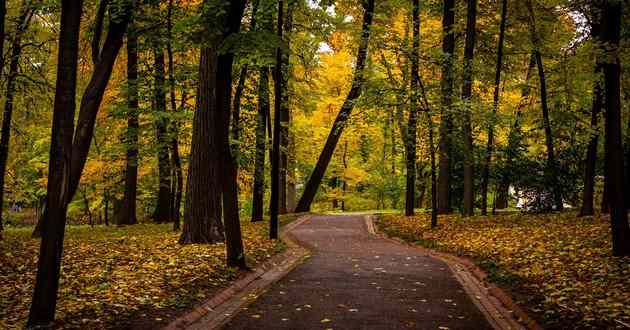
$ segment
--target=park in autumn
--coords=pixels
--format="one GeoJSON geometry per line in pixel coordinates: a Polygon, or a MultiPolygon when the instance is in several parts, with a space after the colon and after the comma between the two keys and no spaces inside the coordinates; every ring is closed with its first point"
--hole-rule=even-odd
{"type": "Polygon", "coordinates": [[[2,109],[0,144],[0,329],[630,329],[630,2],[619,0],[0,0],[0,102],[2,109]]]}

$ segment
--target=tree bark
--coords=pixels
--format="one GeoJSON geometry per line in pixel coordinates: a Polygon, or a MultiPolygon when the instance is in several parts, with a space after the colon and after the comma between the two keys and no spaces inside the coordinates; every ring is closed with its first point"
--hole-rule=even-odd
{"type": "Polygon", "coordinates": [[[127,115],[127,130],[125,142],[126,148],[125,190],[121,207],[117,215],[116,223],[119,225],[131,225],[137,223],[136,204],[137,193],[138,163],[139,110],[138,101],[138,52],[137,37],[134,23],[130,22],[129,30],[127,36],[127,100],[128,104],[127,115]]]}
{"type": "Polygon", "coordinates": [[[269,67],[264,67],[259,70],[258,93],[258,107],[256,133],[255,144],[256,145],[254,171],[254,177],[252,203],[252,213],[251,222],[263,221],[264,209],[263,202],[265,186],[265,166],[266,144],[267,140],[266,133],[266,129],[267,115],[270,111],[269,96],[269,67]]]}
{"type": "Polygon", "coordinates": [[[416,199],[415,193],[416,177],[417,140],[416,136],[417,126],[418,101],[419,77],[419,58],[420,36],[420,7],[419,0],[413,0],[412,16],[413,32],[413,37],[411,57],[411,70],[410,107],[406,136],[406,183],[405,216],[413,216],[416,199]]]}
{"type": "Polygon", "coordinates": [[[327,138],[326,143],[318,159],[316,166],[305,187],[304,192],[296,208],[296,212],[306,212],[310,210],[313,201],[335,149],[340,137],[353,109],[355,102],[361,94],[365,78],[364,75],[364,70],[366,63],[370,33],[374,10],[374,0],[368,0],[364,2],[364,12],[361,39],[356,59],[356,65],[354,70],[352,86],[327,138]]]}
{"type": "Polygon", "coordinates": [[[164,56],[164,52],[160,45],[154,45],[154,84],[153,88],[154,106],[154,118],[156,133],[157,148],[158,168],[158,177],[159,185],[157,202],[155,210],[152,216],[153,220],[158,223],[164,223],[169,222],[172,214],[171,208],[172,204],[171,187],[171,163],[169,145],[173,143],[168,138],[168,132],[167,130],[169,125],[166,112],[165,65],[164,56]]]}
{"type": "MultiPolygon", "coordinates": [[[[290,105],[289,80],[291,76],[290,59],[290,52],[283,52],[282,57],[282,66],[283,70],[281,84],[282,94],[280,118],[281,123],[280,156],[280,189],[279,214],[287,214],[287,209],[288,170],[289,158],[289,136],[291,121],[290,105]]],[[[293,14],[297,1],[289,1],[287,6],[286,15],[284,20],[283,35],[284,44],[289,50],[290,42],[290,37],[293,27],[293,14]]]]}
{"type": "Polygon", "coordinates": [[[453,59],[455,44],[455,37],[453,29],[455,21],[455,0],[444,0],[442,25],[443,31],[442,49],[444,57],[442,61],[441,95],[442,101],[441,114],[439,152],[438,204],[437,212],[443,214],[452,212],[451,207],[451,185],[450,178],[451,174],[452,138],[452,116],[451,112],[453,93],[454,80],[453,73],[453,59]]]}
{"type": "Polygon", "coordinates": [[[464,199],[463,216],[474,216],[474,175],[473,162],[474,164],[472,131],[470,106],[472,95],[473,72],[474,60],[474,53],[476,38],[477,0],[467,0],[467,22],[464,54],[463,75],[462,100],[464,105],[463,122],[464,146],[464,161],[463,165],[464,173],[464,199]]]}
{"type": "Polygon", "coordinates": [[[51,328],[54,320],[59,283],[60,269],[62,255],[67,206],[69,201],[69,179],[70,175],[74,118],[78,52],[80,25],[83,4],[81,0],[61,0],[61,17],[57,73],[49,164],[49,174],[47,188],[48,203],[42,225],[42,236],[34,291],[27,324],[27,328],[44,327],[51,328]]]}
{"type": "MultiPolygon", "coordinates": [[[[181,160],[178,141],[179,137],[179,121],[175,118],[171,120],[171,147],[172,157],[171,155],[173,173],[171,178],[176,182],[172,182],[171,197],[172,198],[171,217],[173,221],[173,231],[179,231],[180,227],[180,220],[181,204],[183,188],[183,176],[181,160]]],[[[172,45],[173,36],[172,35],[172,22],[173,0],[169,0],[167,18],[167,29],[168,37],[167,41],[168,71],[171,110],[174,113],[178,112],[176,101],[176,95],[175,90],[176,86],[174,58],[173,54],[172,45]]],[[[185,92],[182,96],[182,103],[185,102],[185,92]]]]}
{"type": "Polygon", "coordinates": [[[501,77],[503,65],[503,56],[506,26],[508,5],[508,0],[502,0],[502,4],[499,37],[497,48],[497,60],[496,65],[494,87],[492,117],[488,126],[488,138],[486,148],[485,160],[482,165],[481,201],[481,214],[485,216],[487,213],[487,206],[488,190],[490,170],[494,148],[494,128],[496,117],[498,111],[500,98],[500,91],[501,77]]]}
{"type": "Polygon", "coordinates": [[[215,123],[218,119],[216,112],[216,96],[214,92],[216,86],[217,54],[216,50],[209,47],[201,49],[199,69],[198,88],[195,113],[193,119],[191,150],[190,162],[188,172],[186,198],[184,206],[184,223],[182,233],[179,240],[179,244],[211,244],[224,241],[224,228],[221,219],[222,211],[219,166],[220,159],[219,152],[219,144],[213,132],[215,123]]]}
{"type": "MultiPolygon", "coordinates": [[[[277,47],[276,52],[276,65],[274,75],[274,118],[272,151],[271,164],[271,185],[270,208],[270,239],[278,239],[278,228],[279,230],[278,216],[280,207],[281,189],[280,185],[281,151],[281,138],[282,130],[281,126],[282,122],[282,104],[284,88],[282,88],[283,78],[283,56],[282,47],[277,47]]],[[[278,0],[277,27],[277,34],[280,40],[284,40],[283,35],[284,24],[283,20],[284,12],[284,0],[278,0]]]]}
{"type": "Polygon", "coordinates": [[[612,248],[614,256],[630,256],[630,229],[624,195],[624,165],[622,139],[621,122],[620,83],[621,70],[619,56],[619,50],[622,11],[621,2],[612,0],[605,0],[603,16],[604,20],[602,41],[606,44],[604,70],[605,91],[604,104],[606,112],[605,120],[606,124],[605,133],[605,148],[607,173],[609,181],[609,192],[610,214],[612,233],[612,248]]]}
{"type": "MultiPolygon", "coordinates": [[[[31,5],[27,1],[23,3],[14,34],[11,49],[9,69],[6,84],[6,90],[4,107],[2,121],[2,130],[0,140],[0,239],[2,238],[3,224],[4,190],[7,162],[9,150],[13,109],[17,78],[19,73],[19,62],[21,57],[22,45],[22,34],[27,29],[34,12],[30,7],[31,5]]],[[[3,21],[2,25],[4,25],[4,12],[6,12],[4,0],[0,6],[0,14],[3,21]]],[[[2,39],[4,39],[4,26],[2,26],[2,39]]]]}
{"type": "Polygon", "coordinates": [[[546,80],[542,55],[540,50],[541,44],[540,37],[536,29],[536,23],[534,9],[531,0],[526,0],[526,6],[530,16],[530,30],[532,41],[534,48],[533,52],[535,57],[538,70],[540,89],[540,97],[545,135],[545,141],[547,152],[546,177],[552,188],[554,203],[557,211],[563,211],[562,188],[558,180],[559,171],[557,161],[555,156],[553,136],[549,114],[549,108],[548,108],[546,80]]]}

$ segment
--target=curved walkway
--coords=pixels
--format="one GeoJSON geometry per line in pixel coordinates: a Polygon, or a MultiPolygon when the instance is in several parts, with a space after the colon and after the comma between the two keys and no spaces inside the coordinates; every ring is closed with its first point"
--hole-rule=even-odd
{"type": "Polygon", "coordinates": [[[369,234],[363,216],[316,216],[291,231],[291,237],[311,249],[312,257],[270,288],[225,325],[224,329],[434,329],[493,329],[445,263],[429,256],[421,250],[406,246],[369,234]]]}

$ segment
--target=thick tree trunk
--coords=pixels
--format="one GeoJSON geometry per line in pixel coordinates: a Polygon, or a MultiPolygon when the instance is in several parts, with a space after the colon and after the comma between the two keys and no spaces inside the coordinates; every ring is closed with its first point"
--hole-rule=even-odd
{"type": "Polygon", "coordinates": [[[154,52],[154,100],[155,124],[156,132],[158,167],[158,175],[159,187],[155,210],[152,216],[153,220],[158,223],[165,223],[170,221],[172,201],[171,190],[171,163],[169,145],[173,143],[168,139],[168,128],[169,124],[166,115],[166,109],[167,105],[166,100],[165,69],[164,52],[160,45],[154,45],[153,54],[154,52]]]}
{"type": "Polygon", "coordinates": [[[415,193],[416,179],[417,137],[416,139],[418,106],[419,72],[419,58],[420,36],[420,7],[419,0],[413,0],[412,16],[413,26],[413,37],[411,57],[411,75],[410,98],[410,108],[406,136],[406,183],[405,216],[413,216],[416,199],[415,193]]]}
{"type": "Polygon", "coordinates": [[[535,57],[538,70],[538,74],[540,87],[540,97],[545,135],[545,141],[547,152],[546,177],[552,188],[554,203],[557,211],[563,211],[562,188],[558,180],[559,171],[557,162],[555,156],[553,136],[549,115],[548,100],[545,71],[542,56],[540,49],[541,45],[540,37],[536,29],[536,23],[534,9],[531,0],[527,0],[526,4],[530,17],[530,30],[532,41],[534,48],[533,52],[535,57]]]}
{"type": "Polygon", "coordinates": [[[497,58],[495,74],[493,101],[492,118],[489,123],[488,128],[488,137],[486,149],[485,160],[482,165],[481,199],[481,214],[485,216],[487,213],[487,206],[488,190],[490,170],[494,148],[494,128],[496,117],[498,111],[500,98],[500,91],[501,77],[503,65],[503,56],[505,35],[507,16],[507,0],[502,0],[502,4],[499,37],[497,48],[497,58]]]}
{"type": "Polygon", "coordinates": [[[364,2],[364,11],[361,40],[356,58],[356,64],[353,76],[352,86],[346,99],[334,123],[325,145],[318,159],[316,166],[305,187],[304,192],[296,208],[296,212],[308,212],[310,208],[338,142],[352,111],[355,102],[361,94],[364,82],[364,68],[366,63],[370,33],[374,9],[374,0],[368,0],[364,2]]]}
{"type": "Polygon", "coordinates": [[[478,0],[467,0],[467,22],[464,54],[463,75],[462,100],[464,105],[463,122],[464,146],[464,199],[463,216],[474,216],[474,174],[473,165],[474,161],[473,152],[473,144],[470,105],[472,94],[474,51],[476,39],[477,1],[478,0]]]}
{"type": "Polygon", "coordinates": [[[200,57],[197,101],[196,109],[193,120],[190,162],[188,172],[186,198],[184,206],[184,223],[182,233],[179,240],[180,244],[200,244],[204,243],[211,244],[224,240],[224,228],[221,219],[222,212],[221,199],[221,188],[219,180],[219,171],[220,153],[219,144],[213,132],[215,123],[218,119],[215,109],[216,105],[216,96],[214,92],[216,86],[217,52],[211,48],[202,48],[200,57]]]}
{"type": "Polygon", "coordinates": [[[116,223],[119,225],[131,225],[137,223],[136,205],[137,191],[138,167],[138,137],[139,133],[138,94],[138,60],[137,37],[133,23],[131,21],[127,37],[127,100],[128,104],[127,115],[127,130],[125,142],[126,152],[125,187],[124,195],[121,207],[117,215],[116,223]]]}
{"type": "Polygon", "coordinates": [[[69,189],[70,163],[72,148],[77,72],[78,48],[81,16],[83,4],[81,0],[61,0],[61,17],[57,73],[49,164],[49,173],[47,187],[47,205],[41,230],[42,234],[35,286],[27,324],[28,328],[51,328],[54,320],[56,306],[62,255],[67,206],[69,201],[69,189]]]}
{"type": "Polygon", "coordinates": [[[440,130],[439,153],[438,202],[438,213],[443,214],[452,212],[451,205],[451,186],[450,177],[451,173],[452,139],[452,106],[454,79],[453,72],[453,59],[455,44],[455,37],[453,29],[455,20],[455,0],[444,0],[442,25],[443,31],[442,49],[444,58],[442,62],[441,96],[442,100],[440,130]]]}
{"type": "MultiPolygon", "coordinates": [[[[12,40],[9,69],[6,84],[6,90],[4,107],[2,121],[2,130],[0,140],[0,240],[2,237],[3,225],[4,191],[4,187],[11,132],[12,117],[14,105],[14,98],[16,90],[16,80],[17,80],[22,47],[22,34],[28,27],[34,11],[30,8],[28,2],[24,2],[12,40]]],[[[4,1],[1,2],[0,9],[1,19],[4,20],[4,12],[6,11],[4,1]]],[[[4,29],[2,32],[4,40],[4,29]]]]}
{"type": "Polygon", "coordinates": [[[605,148],[607,173],[609,181],[609,200],[611,213],[612,243],[613,256],[630,256],[630,229],[624,195],[624,166],[621,125],[620,80],[621,70],[619,56],[619,48],[622,10],[620,1],[606,0],[604,4],[604,13],[603,36],[602,41],[606,44],[607,60],[604,64],[605,98],[604,104],[606,111],[605,121],[606,125],[605,148]]]}
{"type": "Polygon", "coordinates": [[[264,209],[263,202],[265,186],[265,166],[266,144],[267,140],[266,135],[266,129],[267,115],[270,111],[269,98],[269,70],[267,66],[260,69],[258,85],[258,108],[255,145],[256,144],[254,171],[254,177],[252,203],[252,213],[251,222],[263,221],[264,209]]]}

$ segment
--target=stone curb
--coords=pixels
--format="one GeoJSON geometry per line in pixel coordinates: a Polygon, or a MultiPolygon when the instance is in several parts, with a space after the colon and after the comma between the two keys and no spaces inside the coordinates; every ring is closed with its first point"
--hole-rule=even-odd
{"type": "Polygon", "coordinates": [[[306,215],[284,227],[280,234],[280,238],[288,246],[286,251],[269,259],[251,271],[244,274],[228,287],[220,291],[210,299],[197,306],[193,310],[169,323],[163,330],[196,329],[217,329],[229,321],[241,307],[250,303],[253,297],[257,297],[256,293],[264,290],[282,278],[310,256],[310,252],[298,244],[289,232],[296,227],[309,220],[312,216],[306,215]]]}
{"type": "Polygon", "coordinates": [[[430,256],[441,260],[447,264],[453,272],[455,276],[465,289],[472,299],[495,329],[519,329],[542,330],[542,328],[522,309],[518,306],[508,294],[494,284],[487,282],[486,279],[489,276],[470,259],[443,252],[436,251],[423,247],[409,243],[399,238],[390,237],[383,233],[378,231],[374,223],[374,215],[365,216],[365,223],[369,233],[398,244],[409,246],[422,251],[430,256]]]}

